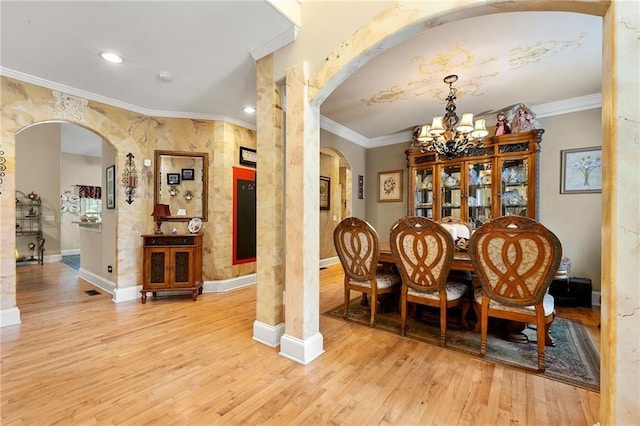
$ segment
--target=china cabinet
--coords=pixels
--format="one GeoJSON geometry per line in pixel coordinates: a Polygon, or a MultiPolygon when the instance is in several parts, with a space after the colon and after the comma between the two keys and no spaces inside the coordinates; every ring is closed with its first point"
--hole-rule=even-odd
{"type": "Polygon", "coordinates": [[[141,302],[146,304],[147,293],[151,292],[155,296],[157,292],[174,291],[191,291],[193,295],[193,301],[197,300],[197,296],[202,293],[202,234],[192,234],[188,235],[178,234],[153,234],[151,235],[143,235],[143,284],[141,292],[141,302]]]}
{"type": "Polygon", "coordinates": [[[42,265],[44,258],[44,248],[45,240],[42,229],[42,202],[40,197],[33,192],[28,195],[16,190],[16,240],[19,237],[24,237],[29,239],[28,247],[30,251],[30,257],[20,256],[15,260],[19,263],[24,262],[36,262],[42,265]]]}
{"type": "Polygon", "coordinates": [[[518,215],[538,219],[537,197],[539,181],[538,176],[538,160],[543,130],[537,129],[526,133],[510,134],[485,138],[483,147],[472,149],[466,154],[450,159],[439,156],[432,152],[423,152],[418,148],[412,148],[406,151],[408,171],[409,170],[407,214],[426,217],[436,220],[449,215],[467,221],[473,230],[492,218],[508,215],[518,215]]]}

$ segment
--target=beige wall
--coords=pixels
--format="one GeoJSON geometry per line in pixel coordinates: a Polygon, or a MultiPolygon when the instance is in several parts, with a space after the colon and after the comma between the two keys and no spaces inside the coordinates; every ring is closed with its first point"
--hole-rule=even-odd
{"type": "MultiPolygon", "coordinates": [[[[50,124],[51,127],[37,125],[30,127],[19,133],[16,137],[16,189],[27,194],[33,191],[40,196],[42,201],[42,216],[43,236],[45,240],[45,256],[60,253],[60,229],[59,225],[60,215],[60,159],[61,133],[59,124],[50,124]],[[51,216],[53,220],[45,220],[51,216]]],[[[29,254],[26,246],[32,241],[32,237],[18,237],[15,244],[21,255],[29,254]]]]}
{"type": "Polygon", "coordinates": [[[602,214],[602,193],[582,194],[560,194],[560,176],[561,150],[602,146],[601,108],[540,119],[541,126],[545,129],[540,157],[540,221],[557,235],[562,243],[564,255],[572,260],[571,276],[591,278],[594,290],[601,291],[601,236],[602,214]]]}

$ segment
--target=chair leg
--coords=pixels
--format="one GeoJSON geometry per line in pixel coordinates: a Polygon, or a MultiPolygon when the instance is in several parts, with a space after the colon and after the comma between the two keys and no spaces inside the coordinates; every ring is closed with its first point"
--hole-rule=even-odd
{"type": "Polygon", "coordinates": [[[401,328],[400,332],[401,336],[406,336],[407,316],[407,287],[403,284],[401,289],[401,293],[400,297],[401,301],[401,328]]]}
{"type": "Polygon", "coordinates": [[[543,372],[545,371],[545,338],[541,335],[541,331],[545,329],[544,333],[546,334],[546,328],[545,323],[544,312],[542,306],[536,306],[537,320],[537,334],[536,338],[537,342],[538,358],[538,371],[543,372]]]}
{"type": "Polygon", "coordinates": [[[376,292],[375,289],[372,289],[370,305],[370,327],[374,327],[375,316],[377,311],[377,303],[378,305],[377,297],[378,297],[376,292]]]}
{"type": "Polygon", "coordinates": [[[441,299],[440,314],[440,346],[445,348],[446,332],[447,307],[446,298],[446,292],[442,303],[442,294],[440,295],[441,299]]]}
{"type": "Polygon", "coordinates": [[[488,326],[488,319],[489,299],[485,296],[483,296],[482,301],[481,313],[479,321],[481,326],[481,340],[480,355],[484,358],[486,351],[486,346],[488,326]]]}
{"type": "Polygon", "coordinates": [[[343,319],[348,319],[349,306],[350,302],[349,297],[350,299],[350,290],[345,281],[344,296],[345,302],[345,306],[343,314],[343,319]]]}

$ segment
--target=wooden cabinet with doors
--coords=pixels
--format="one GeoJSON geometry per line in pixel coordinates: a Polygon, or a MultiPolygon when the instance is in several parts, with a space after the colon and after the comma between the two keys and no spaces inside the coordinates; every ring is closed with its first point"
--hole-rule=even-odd
{"type": "Polygon", "coordinates": [[[193,295],[193,301],[197,300],[197,296],[202,293],[202,234],[154,234],[150,235],[143,235],[143,287],[141,291],[141,303],[146,303],[147,293],[151,292],[155,297],[157,292],[174,291],[191,291],[193,295]]]}
{"type": "Polygon", "coordinates": [[[468,222],[472,229],[493,218],[508,215],[518,215],[538,219],[537,201],[539,181],[538,160],[543,130],[539,129],[524,133],[503,135],[485,138],[483,147],[469,150],[467,154],[450,159],[439,156],[432,152],[423,152],[417,148],[406,150],[408,173],[407,215],[428,217],[435,220],[447,216],[457,217],[468,222]]]}

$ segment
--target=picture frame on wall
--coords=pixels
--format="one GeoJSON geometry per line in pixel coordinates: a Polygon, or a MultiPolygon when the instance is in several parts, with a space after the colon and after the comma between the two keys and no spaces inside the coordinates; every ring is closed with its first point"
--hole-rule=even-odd
{"type": "Polygon", "coordinates": [[[192,168],[183,168],[181,171],[181,177],[183,181],[185,181],[190,180],[188,181],[194,180],[194,169],[192,168]]]}
{"type": "Polygon", "coordinates": [[[591,147],[586,148],[569,149],[561,151],[561,176],[560,193],[565,194],[588,193],[602,193],[602,147],[591,147]]]}
{"type": "Polygon", "coordinates": [[[167,184],[170,185],[179,185],[181,180],[181,177],[179,173],[167,173],[167,184]]]}
{"type": "Polygon", "coordinates": [[[362,175],[358,175],[358,199],[364,199],[364,176],[362,175]]]}
{"type": "Polygon", "coordinates": [[[388,171],[378,172],[378,178],[377,201],[380,202],[402,202],[403,198],[403,170],[394,170],[388,171]]]}
{"type": "Polygon", "coordinates": [[[256,168],[257,160],[257,150],[240,146],[240,153],[239,160],[240,164],[256,168]]]}
{"type": "Polygon", "coordinates": [[[115,193],[115,165],[113,165],[106,168],[106,209],[115,209],[116,202],[115,193]]]}
{"type": "Polygon", "coordinates": [[[320,199],[320,210],[330,210],[330,178],[321,176],[320,177],[319,193],[320,199]]]}

